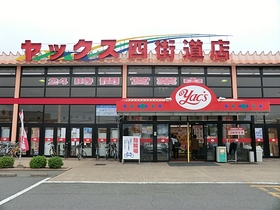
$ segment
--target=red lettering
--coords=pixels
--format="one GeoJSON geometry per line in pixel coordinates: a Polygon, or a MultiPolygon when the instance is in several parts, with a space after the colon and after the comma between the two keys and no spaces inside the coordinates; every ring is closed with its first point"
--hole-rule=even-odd
{"type": "Polygon", "coordinates": [[[179,92],[179,96],[183,96],[185,98],[184,100],[180,100],[179,103],[182,105],[186,104],[195,105],[199,104],[201,102],[205,102],[207,100],[208,96],[208,94],[203,91],[204,92],[200,94],[194,93],[194,90],[193,90],[184,89],[179,92]]]}

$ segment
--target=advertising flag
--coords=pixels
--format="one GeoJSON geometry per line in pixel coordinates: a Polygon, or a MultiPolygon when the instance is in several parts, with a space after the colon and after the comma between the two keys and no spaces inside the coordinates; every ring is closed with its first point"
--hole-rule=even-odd
{"type": "Polygon", "coordinates": [[[22,151],[27,151],[29,150],[28,139],[27,141],[27,136],[26,132],[24,128],[24,118],[23,111],[22,109],[19,113],[19,115],[21,123],[21,131],[20,146],[22,151]]]}

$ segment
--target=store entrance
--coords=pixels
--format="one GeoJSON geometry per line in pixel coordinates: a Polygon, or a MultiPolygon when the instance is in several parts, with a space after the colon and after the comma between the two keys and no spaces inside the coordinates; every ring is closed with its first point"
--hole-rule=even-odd
{"type": "Polygon", "coordinates": [[[170,135],[174,134],[180,142],[180,147],[176,152],[176,148],[170,146],[171,150],[170,161],[215,161],[215,148],[218,144],[218,131],[217,124],[195,123],[188,123],[184,125],[170,125],[170,135]],[[194,138],[196,136],[197,141],[196,145],[194,138]],[[178,159],[176,154],[178,151],[178,159]]]}
{"type": "MultiPolygon", "coordinates": [[[[108,158],[110,158],[114,156],[114,152],[120,151],[119,150],[119,132],[117,126],[118,125],[97,125],[95,133],[97,134],[97,137],[95,141],[94,140],[94,145],[98,144],[99,146],[99,153],[100,157],[105,157],[106,155],[106,149],[108,153],[108,158]],[[113,152],[113,147],[116,150],[114,151],[113,152]]],[[[94,153],[94,157],[96,157],[96,153],[94,153]]]]}
{"type": "Polygon", "coordinates": [[[268,145],[265,146],[269,149],[266,150],[269,151],[269,157],[279,157],[279,151],[280,149],[279,144],[279,140],[280,128],[278,126],[272,125],[268,125],[267,127],[268,141],[268,145]]]}

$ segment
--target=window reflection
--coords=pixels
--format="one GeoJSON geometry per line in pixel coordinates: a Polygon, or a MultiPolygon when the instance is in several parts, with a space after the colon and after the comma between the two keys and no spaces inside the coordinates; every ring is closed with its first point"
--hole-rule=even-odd
{"type": "Polygon", "coordinates": [[[70,108],[70,123],[94,123],[95,117],[95,106],[93,105],[71,105],[70,108]]]}
{"type": "Polygon", "coordinates": [[[45,106],[44,121],[46,123],[68,123],[69,115],[69,106],[67,105],[47,105],[45,106]]]}
{"type": "Polygon", "coordinates": [[[248,162],[249,160],[249,152],[252,148],[251,144],[252,140],[250,134],[250,124],[225,124],[224,123],[222,132],[223,132],[222,140],[225,146],[226,146],[227,154],[228,161],[241,161],[248,162]]]}
{"type": "Polygon", "coordinates": [[[265,116],[265,120],[266,124],[280,124],[280,105],[270,105],[270,113],[269,111],[268,115],[265,116]]]}
{"type": "Polygon", "coordinates": [[[123,136],[140,136],[140,161],[152,161],[153,159],[153,134],[152,136],[153,129],[153,125],[151,124],[124,124],[123,127],[123,136]]]}
{"type": "Polygon", "coordinates": [[[24,114],[24,122],[33,123],[42,123],[43,117],[43,105],[20,105],[19,108],[19,110],[23,110],[24,114]]]}

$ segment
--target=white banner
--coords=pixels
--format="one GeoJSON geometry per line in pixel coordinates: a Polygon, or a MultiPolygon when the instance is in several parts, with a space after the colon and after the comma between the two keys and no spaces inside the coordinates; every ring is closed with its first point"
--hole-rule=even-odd
{"type": "Polygon", "coordinates": [[[26,132],[24,128],[24,118],[23,111],[22,109],[19,113],[19,115],[21,123],[21,134],[20,143],[20,147],[22,151],[27,151],[29,150],[29,146],[27,138],[27,136],[26,132]]]}
{"type": "Polygon", "coordinates": [[[138,136],[123,136],[123,160],[131,160],[136,159],[140,160],[140,137],[138,136]]]}

